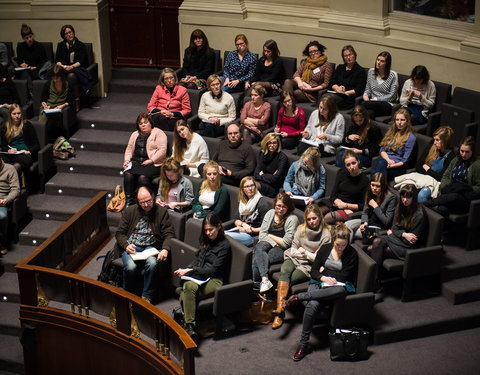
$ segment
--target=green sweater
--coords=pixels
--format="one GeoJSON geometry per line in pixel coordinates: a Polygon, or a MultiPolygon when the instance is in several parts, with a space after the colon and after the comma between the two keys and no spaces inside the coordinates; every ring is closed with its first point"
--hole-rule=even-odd
{"type": "MultiPolygon", "coordinates": [[[[475,193],[480,193],[480,160],[477,160],[472,163],[468,169],[467,176],[467,182],[472,188],[475,193]]],[[[444,174],[441,181],[440,188],[441,189],[452,182],[451,175],[452,177],[452,172],[458,161],[457,157],[451,161],[451,162],[444,174]]]]}

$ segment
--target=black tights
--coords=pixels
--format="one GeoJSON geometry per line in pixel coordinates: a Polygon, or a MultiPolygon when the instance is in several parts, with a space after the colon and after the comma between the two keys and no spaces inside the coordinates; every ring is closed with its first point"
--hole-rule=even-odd
{"type": "Polygon", "coordinates": [[[124,175],[124,188],[127,199],[127,203],[130,204],[134,203],[136,198],[134,195],[136,188],[143,186],[151,186],[151,180],[148,176],[142,175],[136,175],[129,172],[124,172],[123,177],[124,175]]]}
{"type": "Polygon", "coordinates": [[[370,252],[370,257],[376,262],[375,271],[375,279],[378,284],[379,279],[379,275],[380,267],[382,266],[384,259],[389,258],[398,258],[389,247],[387,241],[380,237],[374,239],[373,244],[368,247],[368,251],[370,252]]]}

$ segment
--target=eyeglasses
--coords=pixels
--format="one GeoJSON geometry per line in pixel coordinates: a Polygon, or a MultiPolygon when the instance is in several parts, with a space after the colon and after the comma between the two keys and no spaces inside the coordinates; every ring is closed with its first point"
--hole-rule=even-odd
{"type": "Polygon", "coordinates": [[[289,208],[287,206],[283,205],[276,204],[275,207],[276,208],[281,210],[289,208]]]}
{"type": "Polygon", "coordinates": [[[254,188],[257,186],[254,184],[250,184],[252,185],[245,185],[244,184],[243,189],[249,189],[254,188]]]}
{"type": "Polygon", "coordinates": [[[270,145],[278,145],[278,142],[276,141],[271,141],[267,142],[268,147],[270,145]]]}
{"type": "Polygon", "coordinates": [[[163,78],[164,81],[175,80],[175,77],[173,76],[168,76],[163,78]]]}
{"type": "Polygon", "coordinates": [[[236,47],[242,46],[246,44],[245,42],[242,42],[234,44],[236,45],[236,47]]]}
{"type": "Polygon", "coordinates": [[[350,53],[348,54],[344,54],[343,56],[344,58],[348,58],[353,56],[355,55],[350,53]]]}
{"type": "Polygon", "coordinates": [[[137,202],[140,203],[138,204],[144,206],[148,206],[152,204],[154,202],[152,201],[154,200],[150,199],[145,201],[141,201],[137,202]]]}
{"type": "Polygon", "coordinates": [[[312,50],[308,51],[308,54],[311,55],[319,54],[320,52],[318,49],[316,50],[312,50]]]}

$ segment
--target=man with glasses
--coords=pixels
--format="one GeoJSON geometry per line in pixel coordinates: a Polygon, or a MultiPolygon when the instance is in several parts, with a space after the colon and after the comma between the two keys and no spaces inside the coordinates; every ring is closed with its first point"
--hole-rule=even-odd
{"type": "Polygon", "coordinates": [[[157,271],[160,262],[166,261],[170,250],[170,239],[174,237],[174,230],[169,218],[167,209],[155,204],[155,194],[146,186],[139,188],[137,192],[137,204],[127,207],[123,212],[122,218],[115,236],[117,242],[116,249],[121,255],[124,266],[123,283],[123,288],[130,292],[135,293],[137,289],[137,279],[143,268],[144,274],[143,290],[141,295],[143,299],[149,302],[156,297],[157,271]]]}
{"type": "Polygon", "coordinates": [[[220,173],[222,176],[222,182],[228,184],[235,186],[239,186],[241,179],[246,176],[253,175],[256,163],[255,155],[251,145],[244,142],[241,136],[239,125],[234,123],[229,125],[227,128],[227,139],[220,142],[212,159],[218,163],[221,168],[220,173]]]}

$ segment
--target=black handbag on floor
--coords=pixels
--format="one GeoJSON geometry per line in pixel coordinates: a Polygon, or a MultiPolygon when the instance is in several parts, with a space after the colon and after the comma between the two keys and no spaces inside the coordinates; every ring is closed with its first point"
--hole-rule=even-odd
{"type": "Polygon", "coordinates": [[[330,359],[333,361],[351,361],[364,360],[368,358],[368,350],[369,332],[361,329],[354,329],[350,330],[344,329],[336,329],[336,330],[329,332],[330,350],[330,359]]]}

